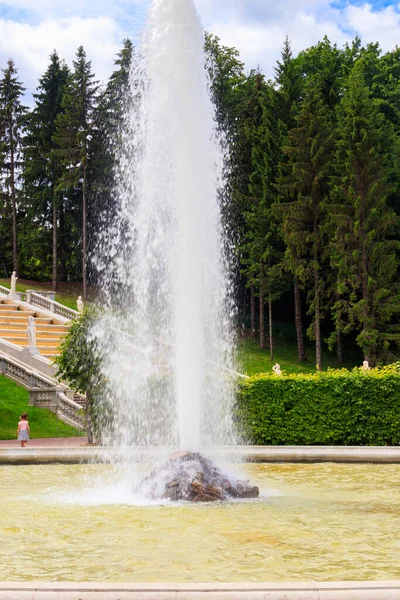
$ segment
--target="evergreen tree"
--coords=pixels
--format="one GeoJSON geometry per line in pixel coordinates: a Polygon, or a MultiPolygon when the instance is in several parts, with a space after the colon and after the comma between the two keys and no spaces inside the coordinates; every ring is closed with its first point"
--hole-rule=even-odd
{"type": "Polygon", "coordinates": [[[336,45],[332,45],[326,35],[320,43],[300,53],[298,59],[301,65],[301,69],[306,81],[310,79],[314,80],[320,90],[323,100],[333,117],[335,109],[340,100],[344,83],[344,52],[338,49],[336,45]]]}
{"type": "MultiPolygon", "coordinates": [[[[52,274],[53,290],[57,291],[58,285],[58,217],[59,209],[63,202],[63,195],[56,187],[63,173],[64,168],[55,143],[56,120],[62,112],[62,102],[69,73],[66,64],[60,60],[55,50],[50,57],[50,64],[44,75],[40,78],[37,92],[34,96],[36,104],[27,124],[24,174],[25,192],[30,204],[30,215],[40,226],[39,231],[46,232],[50,222],[52,229],[52,250],[45,253],[52,256],[52,274]]],[[[42,245],[46,246],[45,240],[42,240],[42,245]]]]}
{"type": "Polygon", "coordinates": [[[276,198],[276,190],[274,185],[279,157],[279,135],[274,114],[276,99],[276,93],[270,84],[266,84],[260,72],[254,72],[248,78],[247,117],[244,130],[251,152],[247,194],[243,199],[245,223],[244,238],[242,246],[242,261],[251,291],[251,307],[252,321],[251,330],[255,331],[255,295],[259,295],[259,330],[260,348],[266,348],[266,330],[265,303],[267,299],[269,309],[268,313],[269,349],[272,360],[274,352],[272,310],[272,303],[279,298],[283,289],[283,279],[277,275],[275,267],[279,259],[280,247],[277,239],[276,222],[270,209],[276,198]]]}
{"type": "Polygon", "coordinates": [[[231,270],[240,308],[245,310],[247,293],[245,281],[241,276],[237,260],[232,251],[232,247],[238,248],[243,241],[244,219],[240,198],[248,192],[248,168],[251,152],[241,126],[242,122],[241,107],[245,93],[246,81],[243,64],[240,60],[238,51],[234,48],[222,46],[218,37],[207,33],[205,39],[206,66],[209,77],[210,92],[214,105],[217,130],[224,155],[223,174],[223,184],[219,192],[219,201],[221,209],[223,227],[225,231],[225,259],[231,270]]]}
{"type": "Polygon", "coordinates": [[[370,96],[364,77],[364,62],[360,59],[355,64],[349,78],[347,90],[340,107],[339,114],[337,164],[337,175],[335,179],[337,202],[331,209],[336,231],[332,251],[332,261],[338,272],[338,291],[342,298],[335,304],[334,315],[337,324],[346,332],[358,329],[357,342],[362,349],[366,360],[373,364],[400,341],[400,334],[397,327],[391,322],[400,309],[400,299],[398,293],[398,263],[397,252],[400,243],[393,236],[398,225],[398,218],[388,205],[387,198],[390,192],[389,173],[384,156],[378,152],[383,146],[381,139],[383,120],[370,96]]]}
{"type": "Polygon", "coordinates": [[[296,123],[296,119],[299,109],[299,104],[301,99],[303,82],[302,77],[301,61],[294,59],[289,38],[286,37],[281,54],[281,60],[277,62],[275,69],[275,84],[277,89],[278,97],[277,115],[281,130],[281,134],[283,141],[287,136],[289,131],[295,127],[296,123]]]}
{"type": "Polygon", "coordinates": [[[89,187],[88,174],[89,165],[91,158],[91,145],[96,125],[96,115],[98,96],[98,86],[91,71],[91,62],[87,60],[83,46],[78,49],[76,59],[73,63],[74,69],[68,80],[62,103],[62,112],[57,118],[55,140],[64,167],[64,171],[58,183],[58,191],[63,194],[69,190],[75,190],[80,201],[82,220],[81,230],[82,250],[82,265],[83,297],[87,298],[87,207],[89,187]]]}
{"type": "Polygon", "coordinates": [[[328,117],[328,108],[314,79],[307,86],[297,127],[289,132],[288,143],[284,150],[288,158],[289,169],[280,179],[279,188],[283,195],[289,198],[289,203],[283,203],[279,205],[283,238],[286,245],[285,266],[305,288],[310,287],[309,298],[309,311],[312,316],[312,323],[309,336],[315,339],[317,371],[322,369],[322,348],[321,321],[323,317],[323,302],[324,276],[326,257],[326,242],[324,234],[325,207],[329,194],[329,181],[332,166],[331,155],[333,143],[328,117]]]}
{"type": "Polygon", "coordinates": [[[1,272],[6,278],[7,274],[7,268],[12,266],[12,257],[11,238],[8,234],[12,229],[11,213],[8,200],[8,196],[6,186],[6,172],[5,167],[6,163],[5,144],[5,128],[4,115],[0,112],[0,262],[1,272]]]}
{"type": "MultiPolygon", "coordinates": [[[[288,37],[286,38],[281,55],[281,59],[275,68],[275,84],[277,88],[278,100],[278,109],[276,115],[280,126],[281,147],[285,147],[287,140],[288,132],[296,126],[296,119],[299,109],[302,91],[302,76],[301,63],[293,58],[291,47],[288,37]]],[[[300,285],[298,278],[294,276],[294,294],[295,324],[296,330],[299,362],[306,362],[307,358],[304,340],[304,333],[300,285]]],[[[287,158],[283,155],[281,158],[279,171],[284,175],[287,173],[287,158]]]]}
{"type": "MultiPolygon", "coordinates": [[[[121,151],[124,146],[122,140],[124,133],[124,125],[129,103],[137,101],[131,86],[131,79],[130,75],[134,54],[134,48],[130,40],[126,39],[123,43],[123,48],[118,52],[115,62],[115,69],[111,75],[107,85],[99,97],[97,113],[97,124],[93,134],[92,149],[92,157],[88,174],[91,184],[88,207],[88,230],[89,244],[94,255],[97,253],[98,232],[106,228],[110,229],[114,226],[118,208],[113,198],[113,191],[119,179],[119,174],[121,151]]],[[[96,270],[94,263],[90,261],[89,281],[96,285],[99,274],[96,270]]],[[[129,110],[134,109],[131,104],[129,110]]]]}
{"type": "Polygon", "coordinates": [[[123,47],[118,53],[115,62],[116,68],[111,75],[107,85],[99,97],[97,111],[97,122],[93,133],[92,158],[90,165],[91,191],[91,202],[92,208],[90,218],[91,227],[95,227],[96,220],[103,218],[106,211],[111,219],[113,207],[110,196],[110,192],[114,183],[114,178],[118,153],[121,146],[121,139],[126,107],[129,97],[129,87],[130,71],[134,49],[131,41],[127,38],[123,43],[123,47]]]}
{"type": "Polygon", "coordinates": [[[238,103],[242,89],[241,85],[245,82],[244,65],[240,60],[237,49],[224,46],[221,45],[220,40],[217,36],[207,33],[205,39],[206,65],[210,80],[211,93],[216,111],[216,119],[219,127],[222,132],[230,138],[234,134],[238,103]]]}
{"type": "Polygon", "coordinates": [[[240,189],[236,189],[236,201],[239,205],[243,214],[244,222],[240,252],[242,267],[242,273],[246,276],[247,284],[251,290],[251,331],[254,338],[256,329],[255,320],[255,296],[259,295],[259,342],[261,350],[266,348],[264,304],[265,292],[265,267],[262,259],[268,230],[262,183],[264,163],[264,141],[267,134],[263,126],[263,95],[266,85],[263,75],[259,72],[253,72],[247,77],[242,119],[240,130],[242,137],[242,146],[247,152],[247,167],[243,174],[246,175],[244,194],[240,189]],[[243,145],[245,140],[247,148],[243,145]]]}
{"type": "Polygon", "coordinates": [[[27,109],[22,103],[22,99],[25,89],[17,76],[17,70],[11,58],[7,62],[7,68],[3,70],[3,77],[0,81],[0,146],[3,157],[3,170],[2,177],[6,197],[11,209],[12,217],[12,256],[13,270],[18,271],[18,238],[17,234],[18,210],[18,182],[22,165],[23,141],[23,130],[27,109]]]}

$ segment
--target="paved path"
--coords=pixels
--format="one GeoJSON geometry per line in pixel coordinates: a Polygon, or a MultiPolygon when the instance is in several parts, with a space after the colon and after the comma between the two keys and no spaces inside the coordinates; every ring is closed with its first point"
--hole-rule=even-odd
{"type": "MultiPolygon", "coordinates": [[[[36,448],[46,448],[50,447],[53,448],[78,447],[87,445],[88,441],[86,435],[81,437],[61,438],[45,438],[31,439],[28,443],[27,448],[31,447],[36,448]]],[[[16,439],[14,440],[0,440],[0,448],[11,448],[20,447],[20,442],[16,439]]]]}

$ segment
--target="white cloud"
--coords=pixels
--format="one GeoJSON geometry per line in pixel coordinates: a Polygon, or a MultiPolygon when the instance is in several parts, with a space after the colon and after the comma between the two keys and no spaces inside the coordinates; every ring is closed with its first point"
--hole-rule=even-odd
{"type": "Polygon", "coordinates": [[[9,57],[13,58],[19,71],[20,78],[29,90],[33,91],[36,87],[38,78],[42,75],[48,66],[50,53],[56,49],[60,57],[65,59],[71,65],[79,46],[83,45],[86,51],[88,59],[92,61],[92,67],[98,79],[106,81],[111,71],[115,55],[120,47],[123,34],[120,28],[112,18],[105,16],[99,18],[85,19],[76,16],[59,20],[47,20],[35,25],[30,25],[13,21],[0,20],[1,43],[0,48],[0,61],[3,66],[9,57]]]}
{"type": "Polygon", "coordinates": [[[75,15],[92,17],[100,15],[105,16],[109,15],[114,17],[127,11],[133,7],[145,4],[147,0],[1,0],[0,7],[4,13],[7,9],[22,10],[32,15],[36,14],[41,17],[46,14],[46,18],[52,17],[77,16],[75,15]]]}
{"type": "MultiPolygon", "coordinates": [[[[342,9],[331,7],[331,0],[194,0],[205,27],[220,37],[223,44],[237,47],[248,69],[260,67],[269,77],[273,75],[273,68],[279,56],[285,36],[289,35],[295,53],[316,43],[326,35],[340,46],[345,42],[359,35],[364,43],[378,41],[385,51],[392,48],[400,41],[400,17],[397,4],[374,11],[370,3],[357,6],[348,4],[342,9]]],[[[143,22],[144,11],[152,0],[0,0],[0,14],[15,16],[15,11],[22,11],[20,19],[26,13],[27,24],[0,18],[0,64],[12,55],[20,70],[21,79],[31,91],[35,88],[38,78],[46,69],[50,52],[56,48],[60,56],[70,64],[79,45],[83,44],[99,80],[106,80],[112,69],[113,61],[124,37],[128,35],[135,40],[143,22]]]]}
{"type": "Polygon", "coordinates": [[[215,22],[211,24],[210,30],[221,38],[222,42],[226,45],[240,49],[242,59],[249,69],[258,67],[269,77],[273,77],[275,64],[280,57],[280,52],[287,34],[291,42],[292,49],[295,54],[318,42],[326,35],[332,41],[342,45],[348,38],[335,23],[326,21],[318,23],[313,15],[298,14],[295,20],[286,24],[277,22],[272,24],[252,23],[241,23],[235,22],[221,23],[215,22]]]}
{"type": "Polygon", "coordinates": [[[397,11],[398,5],[375,10],[369,3],[359,6],[348,4],[342,10],[332,7],[328,0],[242,0],[197,0],[197,5],[204,24],[211,31],[220,37],[224,44],[238,48],[248,69],[260,66],[269,78],[274,74],[274,68],[286,35],[289,36],[294,54],[320,41],[325,35],[340,47],[358,35],[364,43],[379,42],[384,50],[391,50],[400,40],[400,15],[397,11]]]}
{"type": "Polygon", "coordinates": [[[348,5],[344,13],[347,27],[357,32],[364,43],[379,41],[381,46],[384,50],[390,50],[395,48],[395,46],[400,44],[400,14],[396,11],[394,6],[387,6],[378,12],[373,10],[372,6],[368,3],[361,6],[356,6],[348,5]]]}

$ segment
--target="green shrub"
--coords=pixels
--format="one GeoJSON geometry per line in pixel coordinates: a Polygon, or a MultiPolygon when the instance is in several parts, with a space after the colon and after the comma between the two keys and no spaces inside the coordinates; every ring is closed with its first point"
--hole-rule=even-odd
{"type": "Polygon", "coordinates": [[[398,364],[365,372],[358,368],[352,371],[342,370],[311,374],[294,374],[282,377],[266,374],[254,376],[238,385],[238,417],[245,441],[260,445],[400,445],[400,368],[398,364]]]}

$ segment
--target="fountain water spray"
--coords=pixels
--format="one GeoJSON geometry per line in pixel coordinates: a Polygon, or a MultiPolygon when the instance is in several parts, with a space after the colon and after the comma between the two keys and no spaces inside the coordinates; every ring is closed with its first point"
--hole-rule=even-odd
{"type": "Polygon", "coordinates": [[[115,212],[100,232],[93,263],[103,290],[102,303],[106,308],[92,332],[103,354],[102,370],[107,382],[106,399],[113,415],[104,426],[105,442],[120,446],[179,446],[186,451],[197,452],[204,446],[235,443],[231,414],[233,398],[233,379],[222,366],[234,368],[233,318],[235,310],[231,297],[231,286],[224,259],[221,218],[218,196],[222,185],[223,151],[217,135],[205,64],[204,33],[192,0],[154,0],[140,45],[133,61],[129,94],[126,102],[124,123],[116,163],[115,212]]]}

